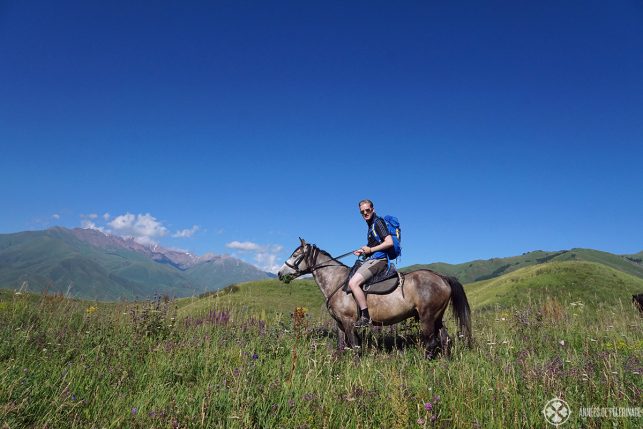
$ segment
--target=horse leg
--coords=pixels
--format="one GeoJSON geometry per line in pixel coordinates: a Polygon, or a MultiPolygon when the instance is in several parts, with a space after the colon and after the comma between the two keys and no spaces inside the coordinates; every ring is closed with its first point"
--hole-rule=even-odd
{"type": "Polygon", "coordinates": [[[441,353],[445,356],[449,357],[450,356],[452,340],[449,336],[447,328],[442,323],[441,317],[435,322],[435,330],[437,331],[439,339],[441,353]]]}
{"type": "Polygon", "coordinates": [[[347,346],[347,337],[343,327],[340,323],[337,323],[336,332],[337,330],[337,348],[339,351],[343,351],[347,346]]]}
{"type": "Polygon", "coordinates": [[[359,349],[361,346],[361,339],[355,330],[353,324],[354,324],[352,319],[348,319],[343,321],[341,329],[345,335],[345,339],[349,347],[355,349],[359,349]]]}
{"type": "Polygon", "coordinates": [[[421,333],[422,340],[425,350],[425,358],[431,359],[435,357],[439,348],[439,343],[436,338],[435,331],[435,321],[431,319],[426,314],[420,316],[420,320],[422,335],[421,333]]]}

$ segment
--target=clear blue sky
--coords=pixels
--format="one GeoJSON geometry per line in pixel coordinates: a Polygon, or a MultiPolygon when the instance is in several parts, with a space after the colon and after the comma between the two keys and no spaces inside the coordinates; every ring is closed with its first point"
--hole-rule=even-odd
{"type": "Polygon", "coordinates": [[[263,268],[280,265],[303,237],[336,255],[364,245],[366,230],[357,210],[358,200],[371,197],[379,214],[397,214],[403,226],[403,265],[441,261],[453,263],[513,255],[536,249],[553,250],[586,247],[618,253],[643,251],[643,4],[639,1],[464,1],[458,2],[310,1],[104,2],[0,1],[0,234],[61,226],[89,226],[202,254],[209,251],[236,255],[263,268]]]}

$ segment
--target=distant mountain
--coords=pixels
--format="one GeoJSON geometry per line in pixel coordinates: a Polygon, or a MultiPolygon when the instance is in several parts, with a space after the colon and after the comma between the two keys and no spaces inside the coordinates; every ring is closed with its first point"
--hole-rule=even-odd
{"type": "Polygon", "coordinates": [[[579,261],[596,262],[643,279],[643,252],[632,255],[617,255],[596,250],[575,248],[576,249],[548,252],[539,250],[525,253],[519,256],[500,258],[494,258],[487,260],[479,260],[458,264],[437,263],[413,265],[400,270],[409,271],[416,269],[428,268],[441,273],[457,277],[463,283],[470,283],[495,278],[519,269],[548,262],[579,261]]]}
{"type": "Polygon", "coordinates": [[[78,298],[105,300],[148,298],[156,294],[165,294],[178,297],[188,296],[222,288],[232,283],[269,278],[267,274],[253,266],[230,256],[209,254],[200,256],[156,246],[145,246],[135,241],[89,229],[69,229],[56,227],[43,231],[33,231],[10,234],[0,234],[0,287],[15,289],[23,287],[30,291],[48,291],[52,293],[67,293],[78,298]]]}

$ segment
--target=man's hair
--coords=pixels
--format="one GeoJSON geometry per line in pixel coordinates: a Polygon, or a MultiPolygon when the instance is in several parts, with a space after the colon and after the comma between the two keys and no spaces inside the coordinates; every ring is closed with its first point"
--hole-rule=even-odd
{"type": "Polygon", "coordinates": [[[364,199],[359,202],[358,207],[361,207],[362,204],[369,204],[372,209],[373,207],[373,203],[372,201],[368,199],[364,199]]]}

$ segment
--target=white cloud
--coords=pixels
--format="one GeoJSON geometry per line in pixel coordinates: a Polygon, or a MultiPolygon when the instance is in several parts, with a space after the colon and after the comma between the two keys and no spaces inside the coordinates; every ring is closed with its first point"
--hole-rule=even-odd
{"type": "Polygon", "coordinates": [[[247,241],[245,242],[233,241],[226,244],[226,247],[239,250],[248,251],[261,251],[263,247],[255,243],[247,241]]]}
{"type": "Polygon", "coordinates": [[[54,213],[52,216],[53,219],[58,220],[60,219],[60,215],[58,213],[54,213]]]}
{"type": "Polygon", "coordinates": [[[255,256],[255,260],[257,263],[257,265],[261,270],[266,271],[273,273],[277,273],[281,265],[277,263],[278,254],[268,253],[257,253],[255,256]]]}
{"type": "Polygon", "coordinates": [[[168,232],[167,228],[153,216],[148,213],[135,215],[128,212],[124,215],[117,216],[108,224],[116,234],[124,236],[133,237],[135,241],[146,245],[156,243],[155,239],[165,236],[168,232]]]}
{"type": "Polygon", "coordinates": [[[247,252],[253,252],[255,253],[254,257],[257,267],[264,271],[267,271],[275,273],[279,270],[280,266],[277,262],[278,257],[283,248],[283,246],[275,244],[263,245],[247,241],[245,242],[233,241],[226,244],[226,247],[247,252]]]}
{"type": "Polygon", "coordinates": [[[110,218],[110,214],[107,212],[102,215],[104,216],[102,216],[105,221],[108,221],[110,218]]]}
{"type": "Polygon", "coordinates": [[[188,238],[193,236],[200,228],[198,225],[193,225],[193,227],[189,229],[185,229],[177,231],[176,233],[172,235],[172,237],[179,238],[188,238]]]}

